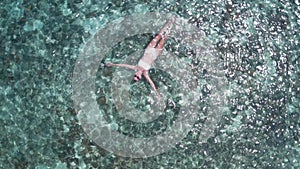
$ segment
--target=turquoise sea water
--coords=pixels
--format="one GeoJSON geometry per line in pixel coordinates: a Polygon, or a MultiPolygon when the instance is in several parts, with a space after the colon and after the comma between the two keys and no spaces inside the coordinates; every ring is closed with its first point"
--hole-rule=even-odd
{"type": "MultiPolygon", "coordinates": [[[[0,168],[117,168],[273,168],[300,168],[300,84],[299,80],[300,72],[299,60],[300,52],[299,35],[300,17],[300,4],[299,0],[291,1],[266,0],[262,1],[178,1],[100,1],[102,2],[82,0],[63,1],[3,0],[0,4],[0,48],[0,109],[0,168]],[[138,13],[143,14],[147,12],[171,13],[186,19],[203,31],[217,53],[222,63],[230,94],[228,98],[227,110],[223,112],[213,135],[205,143],[198,139],[202,129],[200,125],[194,125],[192,130],[184,139],[168,152],[150,158],[131,158],[119,156],[105,150],[93,142],[84,131],[78,120],[72,98],[72,75],[78,55],[86,42],[100,29],[113,20],[138,13]]],[[[135,137],[148,136],[164,130],[164,123],[169,123],[169,117],[176,118],[176,110],[173,114],[166,114],[167,118],[155,127],[131,124],[132,128],[121,121],[118,123],[125,128],[122,132],[135,137]]],[[[127,45],[139,48],[143,46],[135,46],[128,40],[115,49],[123,55],[131,50],[122,47],[127,45]]],[[[167,75],[159,71],[152,72],[154,79],[164,78],[173,85],[177,85],[167,75]]],[[[151,33],[131,38],[146,44],[152,37],[151,33]]],[[[147,86],[132,84],[145,93],[149,92],[147,86]]],[[[108,101],[98,96],[99,106],[108,101]]],[[[203,112],[199,111],[199,115],[205,112],[205,99],[202,103],[203,112]]],[[[168,48],[172,48],[173,43],[171,38],[168,48]]],[[[201,124],[206,118],[202,118],[196,124],[201,124]]],[[[133,96],[140,95],[133,92],[133,96]]]]}

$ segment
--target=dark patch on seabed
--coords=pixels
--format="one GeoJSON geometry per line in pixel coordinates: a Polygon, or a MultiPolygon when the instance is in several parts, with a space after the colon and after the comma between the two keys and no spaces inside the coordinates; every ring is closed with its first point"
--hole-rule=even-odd
{"type": "MultiPolygon", "coordinates": [[[[300,8],[300,0],[230,1],[205,1],[174,1],[128,1],[116,0],[110,1],[60,0],[50,1],[18,0],[14,1],[2,0],[0,4],[0,48],[0,92],[0,168],[139,168],[272,168],[300,168],[300,117],[300,68],[299,64],[300,48],[299,44],[300,8]],[[154,12],[172,13],[189,20],[191,24],[195,24],[203,31],[218,53],[218,57],[222,59],[230,93],[228,100],[228,110],[224,111],[213,136],[202,144],[198,137],[201,130],[196,124],[192,130],[181,142],[168,152],[156,156],[143,159],[124,158],[113,154],[94,144],[84,132],[78,121],[71,97],[72,93],[71,83],[74,66],[80,48],[101,27],[112,20],[135,13],[154,12]]],[[[106,104],[106,99],[99,97],[99,104],[106,104]]],[[[202,71],[198,78],[204,78],[205,70],[202,71]]],[[[199,119],[198,124],[202,124],[204,119],[199,119]]],[[[124,47],[123,52],[128,51],[124,47]]]]}

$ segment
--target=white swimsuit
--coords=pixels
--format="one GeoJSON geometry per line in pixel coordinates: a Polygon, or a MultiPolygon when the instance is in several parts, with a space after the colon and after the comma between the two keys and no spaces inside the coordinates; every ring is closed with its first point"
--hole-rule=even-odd
{"type": "Polygon", "coordinates": [[[149,48],[147,49],[146,49],[143,55],[143,57],[139,60],[138,65],[139,66],[146,70],[149,70],[151,68],[151,64],[155,61],[159,54],[158,50],[154,48],[149,48]]]}

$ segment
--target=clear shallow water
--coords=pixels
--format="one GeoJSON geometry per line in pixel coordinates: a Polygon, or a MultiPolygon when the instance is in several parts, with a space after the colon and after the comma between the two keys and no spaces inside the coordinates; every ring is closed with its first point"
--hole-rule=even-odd
{"type": "Polygon", "coordinates": [[[137,1],[130,3],[116,1],[99,3],[76,0],[71,2],[63,1],[58,2],[8,1],[1,2],[0,12],[1,16],[1,48],[0,53],[1,61],[0,72],[1,81],[0,148],[0,168],[100,168],[160,168],[272,168],[299,168],[299,121],[299,89],[299,39],[300,9],[298,1],[255,1],[251,2],[209,1],[198,2],[188,1],[158,3],[150,2],[146,3],[137,1]],[[107,23],[122,16],[150,11],[162,11],[168,13],[175,13],[197,24],[214,46],[223,62],[230,93],[228,100],[229,111],[224,111],[214,135],[204,143],[200,143],[198,138],[201,128],[196,126],[182,142],[168,152],[157,156],[144,159],[133,159],[120,157],[108,152],[91,142],[79,124],[71,98],[72,92],[71,80],[74,67],[80,49],[87,40],[107,23]]]}

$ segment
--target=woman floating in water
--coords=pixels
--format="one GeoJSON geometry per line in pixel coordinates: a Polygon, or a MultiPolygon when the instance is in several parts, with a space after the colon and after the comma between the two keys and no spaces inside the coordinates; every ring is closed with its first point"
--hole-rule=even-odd
{"type": "Polygon", "coordinates": [[[159,94],[153,82],[149,76],[149,72],[148,72],[151,67],[152,64],[157,58],[161,53],[162,51],[166,40],[175,21],[175,17],[173,17],[169,19],[169,20],[159,32],[157,36],[151,41],[145,50],[143,56],[139,61],[137,65],[120,64],[108,63],[107,62],[106,66],[115,66],[128,68],[133,70],[136,72],[133,79],[138,82],[141,78],[143,74],[157,95],[159,98],[159,94]]]}

